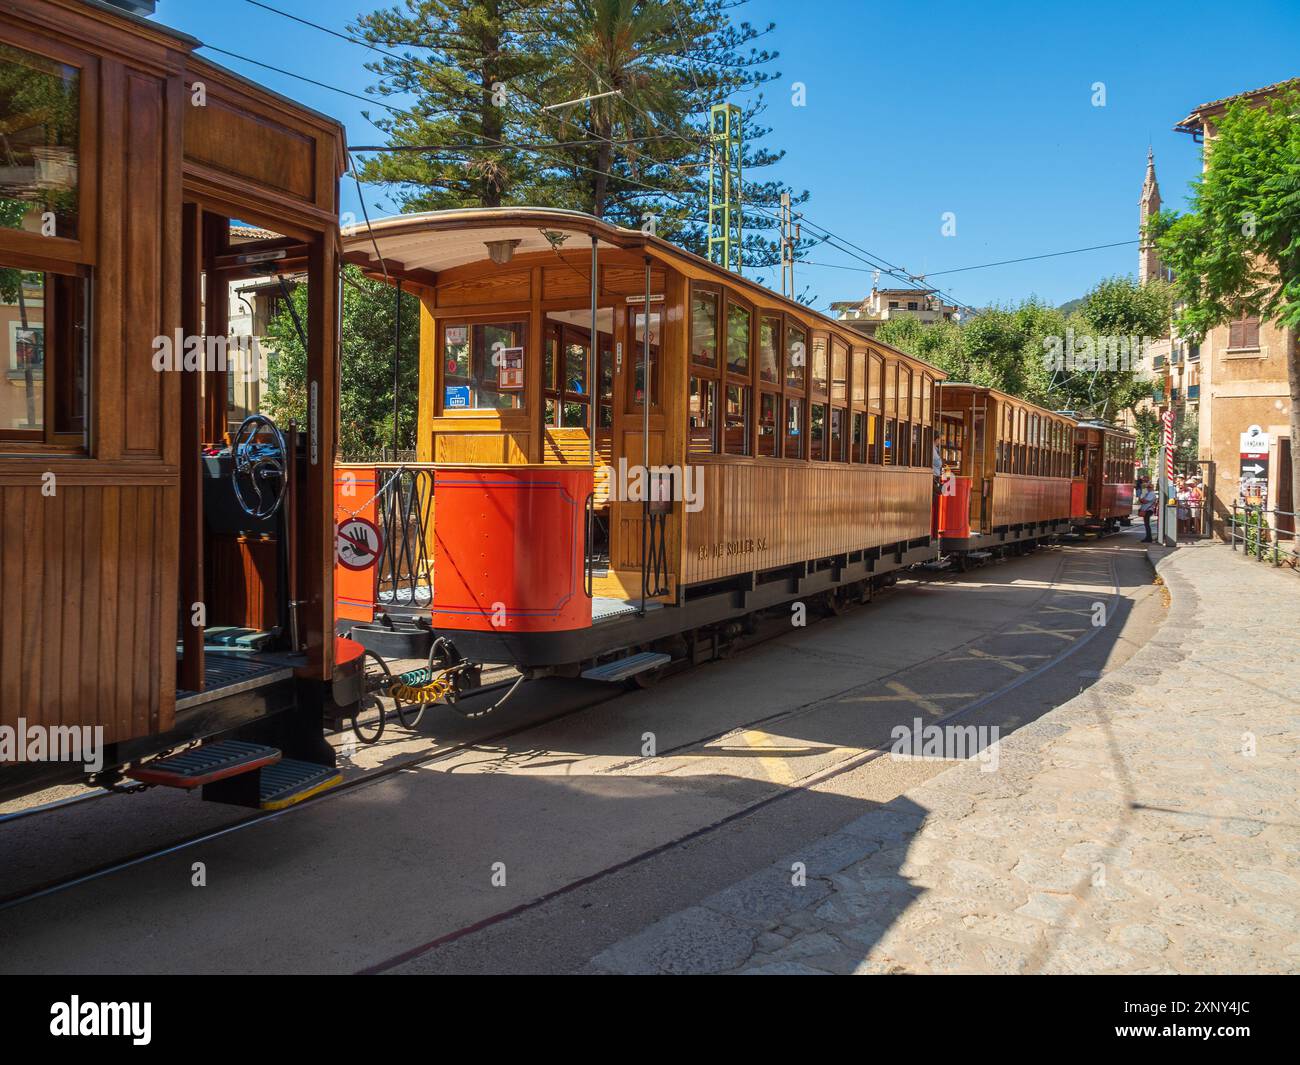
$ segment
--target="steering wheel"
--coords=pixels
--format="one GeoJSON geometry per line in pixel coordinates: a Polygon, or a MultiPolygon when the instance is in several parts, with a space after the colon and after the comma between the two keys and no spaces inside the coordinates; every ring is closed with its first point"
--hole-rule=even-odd
{"type": "Polygon", "coordinates": [[[279,508],[288,489],[286,470],[286,445],[280,430],[270,418],[262,414],[253,414],[244,419],[235,435],[232,446],[233,469],[232,480],[235,496],[242,510],[251,517],[262,520],[272,517],[279,508]],[[270,441],[258,442],[258,436],[268,436],[270,441]]]}

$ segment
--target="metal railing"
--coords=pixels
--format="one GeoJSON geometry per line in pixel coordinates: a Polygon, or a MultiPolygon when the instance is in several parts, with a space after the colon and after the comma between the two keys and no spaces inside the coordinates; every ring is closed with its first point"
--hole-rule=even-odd
{"type": "Polygon", "coordinates": [[[1234,502],[1230,519],[1230,543],[1235,552],[1240,542],[1245,553],[1261,561],[1267,560],[1276,566],[1285,564],[1294,569],[1300,566],[1300,551],[1296,538],[1296,513],[1234,502]]]}
{"type": "Polygon", "coordinates": [[[432,601],[433,581],[433,558],[427,535],[431,523],[434,491],[433,469],[402,466],[380,466],[376,468],[377,488],[376,510],[383,541],[378,562],[377,602],[390,610],[425,610],[432,601]]]}

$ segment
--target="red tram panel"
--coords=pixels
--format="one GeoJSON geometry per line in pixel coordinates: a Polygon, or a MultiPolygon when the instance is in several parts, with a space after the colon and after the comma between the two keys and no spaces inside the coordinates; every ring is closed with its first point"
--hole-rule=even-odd
{"type": "Polygon", "coordinates": [[[586,628],[592,624],[592,602],[584,587],[584,537],[586,505],[594,484],[591,467],[492,466],[438,466],[435,475],[434,562],[435,584],[430,621],[436,630],[483,632],[556,632],[586,628]]]}

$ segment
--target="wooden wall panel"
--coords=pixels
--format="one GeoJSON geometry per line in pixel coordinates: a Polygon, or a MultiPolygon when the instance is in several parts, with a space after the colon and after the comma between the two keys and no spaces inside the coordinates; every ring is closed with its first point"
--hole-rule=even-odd
{"type": "Polygon", "coordinates": [[[313,201],[316,195],[316,142],[314,138],[266,116],[255,115],[234,107],[210,91],[206,106],[196,108],[185,124],[185,154],[188,159],[231,175],[253,181],[302,200],[313,201]]]}
{"type": "Polygon", "coordinates": [[[0,487],[0,600],[6,604],[0,615],[0,723],[14,727],[21,716],[30,724],[102,725],[105,742],[116,742],[170,727],[174,709],[174,668],[175,614],[163,605],[175,602],[175,579],[159,546],[175,490],[157,486],[61,485],[53,496],[43,495],[39,486],[0,487]]]}
{"type": "Polygon", "coordinates": [[[162,414],[164,375],[152,369],[154,337],[159,336],[164,297],[160,234],[163,227],[164,154],[162,137],[164,122],[164,83],[159,79],[130,69],[126,74],[126,128],[123,197],[124,297],[130,310],[124,324],[122,396],[124,455],[162,458],[162,414]]]}
{"type": "Polygon", "coordinates": [[[436,306],[440,308],[450,307],[481,306],[529,301],[530,295],[530,274],[527,270],[498,273],[440,284],[436,290],[436,306]]]}
{"type": "Polygon", "coordinates": [[[743,463],[703,463],[703,509],[696,513],[685,513],[680,504],[674,516],[683,516],[686,528],[684,583],[714,580],[739,573],[780,567],[797,562],[929,536],[931,529],[932,475],[930,471],[833,464],[795,464],[747,462],[743,463]]]}
{"type": "Polygon", "coordinates": [[[989,530],[1008,525],[1033,523],[1068,518],[1070,507],[1070,479],[998,473],[993,478],[993,495],[989,530]]]}

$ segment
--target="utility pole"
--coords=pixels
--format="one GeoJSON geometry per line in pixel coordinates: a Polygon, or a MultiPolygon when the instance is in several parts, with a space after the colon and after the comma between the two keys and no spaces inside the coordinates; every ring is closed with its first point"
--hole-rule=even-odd
{"type": "Polygon", "coordinates": [[[742,161],[743,157],[742,110],[734,104],[714,104],[710,110],[710,174],[708,220],[709,224],[708,249],[710,260],[738,274],[742,273],[743,210],[742,161]]]}
{"type": "Polygon", "coordinates": [[[787,192],[782,192],[780,201],[781,289],[783,295],[793,299],[795,295],[794,273],[795,251],[801,236],[801,226],[795,219],[802,216],[792,213],[791,195],[787,192]]]}

